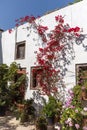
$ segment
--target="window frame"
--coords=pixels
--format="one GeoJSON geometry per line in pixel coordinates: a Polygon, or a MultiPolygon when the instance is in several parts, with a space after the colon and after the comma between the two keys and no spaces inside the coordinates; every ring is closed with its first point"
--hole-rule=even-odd
{"type": "MultiPolygon", "coordinates": [[[[43,67],[41,66],[31,66],[30,71],[30,90],[37,90],[41,88],[41,85],[39,88],[35,87],[36,85],[36,77],[38,73],[37,72],[40,71],[41,71],[42,74],[43,72],[43,67]],[[33,70],[34,72],[34,70],[37,71],[36,73],[35,71],[35,77],[34,74],[33,70]]],[[[43,75],[42,76],[43,78],[43,75]]]]}
{"type": "MultiPolygon", "coordinates": [[[[78,81],[80,80],[81,81],[82,80],[86,80],[87,78],[87,77],[82,76],[80,72],[80,71],[84,72],[87,71],[87,63],[79,63],[81,64],[77,64],[75,65],[76,71],[76,85],[82,85],[83,83],[82,84],[78,81]],[[81,78],[79,80],[79,76],[80,74],[81,78]]],[[[83,81],[83,82],[84,82],[85,81],[83,81]]]]}
{"type": "Polygon", "coordinates": [[[22,41],[20,42],[16,42],[15,53],[15,60],[20,60],[25,59],[25,51],[26,45],[26,41],[22,41]],[[20,47],[20,45],[24,45],[24,50],[23,54],[24,56],[23,57],[19,56],[18,55],[18,47],[20,47]]]}

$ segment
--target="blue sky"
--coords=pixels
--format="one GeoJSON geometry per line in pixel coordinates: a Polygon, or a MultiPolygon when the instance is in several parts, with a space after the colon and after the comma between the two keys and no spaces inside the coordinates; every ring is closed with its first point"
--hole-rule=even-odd
{"type": "Polygon", "coordinates": [[[15,20],[21,17],[28,15],[41,16],[45,14],[46,12],[54,10],[58,8],[61,8],[68,5],[68,3],[75,1],[73,0],[0,0],[0,28],[6,30],[14,27],[15,25],[15,20]]]}

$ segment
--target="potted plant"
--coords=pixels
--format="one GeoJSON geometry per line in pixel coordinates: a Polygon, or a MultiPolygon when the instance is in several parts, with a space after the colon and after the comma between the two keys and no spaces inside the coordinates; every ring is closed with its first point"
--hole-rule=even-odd
{"type": "Polygon", "coordinates": [[[13,63],[9,65],[11,66],[7,66],[6,64],[1,64],[0,67],[0,114],[4,113],[3,114],[3,115],[8,112],[11,112],[11,109],[12,111],[16,101],[18,104],[19,102],[21,103],[24,99],[23,95],[21,94],[20,87],[22,83],[26,78],[26,76],[24,75],[20,76],[17,81],[16,78],[15,80],[17,73],[18,67],[17,63],[13,62],[13,63]]]}
{"type": "Polygon", "coordinates": [[[81,112],[81,113],[83,117],[83,127],[85,127],[86,126],[87,128],[87,107],[84,107],[81,112]]]}
{"type": "Polygon", "coordinates": [[[19,118],[21,123],[22,123],[30,121],[30,122],[34,120],[35,118],[35,109],[33,105],[33,101],[34,102],[32,98],[30,99],[24,100],[23,104],[22,105],[23,109],[20,110],[18,107],[15,112],[16,113],[16,117],[18,120],[19,118]]]}
{"type": "Polygon", "coordinates": [[[44,115],[43,117],[41,114],[41,116],[37,118],[36,123],[36,130],[47,130],[47,121],[44,115]]]}
{"type": "Polygon", "coordinates": [[[50,124],[54,124],[55,118],[55,117],[58,118],[60,117],[62,107],[62,103],[59,101],[53,96],[49,96],[49,98],[48,102],[44,102],[45,104],[43,108],[43,112],[48,120],[49,125],[50,124]]]}

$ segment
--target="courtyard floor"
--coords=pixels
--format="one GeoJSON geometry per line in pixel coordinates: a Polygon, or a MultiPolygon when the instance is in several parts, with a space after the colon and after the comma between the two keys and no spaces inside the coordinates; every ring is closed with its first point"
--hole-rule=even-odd
{"type": "Polygon", "coordinates": [[[20,121],[18,120],[16,120],[16,118],[12,116],[0,116],[0,130],[35,130],[35,125],[30,124],[32,125],[28,124],[30,123],[20,124],[20,121]]]}

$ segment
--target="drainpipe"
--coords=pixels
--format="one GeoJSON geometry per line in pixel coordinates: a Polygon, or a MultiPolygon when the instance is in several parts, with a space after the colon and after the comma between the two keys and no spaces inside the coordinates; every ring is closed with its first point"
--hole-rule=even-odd
{"type": "Polygon", "coordinates": [[[17,52],[16,48],[17,38],[17,27],[15,27],[15,54],[14,59],[16,59],[16,52],[17,54],[16,50],[17,52]]]}
{"type": "Polygon", "coordinates": [[[2,32],[5,30],[0,29],[0,64],[3,64],[3,54],[2,41],[2,32]]]}

